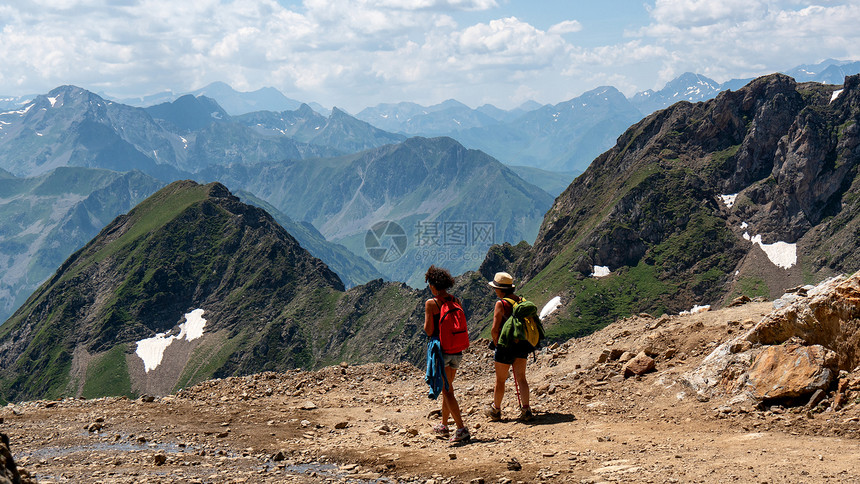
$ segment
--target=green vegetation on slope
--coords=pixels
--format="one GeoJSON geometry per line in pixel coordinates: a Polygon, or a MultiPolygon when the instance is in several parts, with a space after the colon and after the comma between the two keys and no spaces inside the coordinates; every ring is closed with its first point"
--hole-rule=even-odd
{"type": "Polygon", "coordinates": [[[88,364],[86,378],[81,395],[85,398],[95,398],[105,396],[126,396],[133,399],[136,395],[131,390],[131,386],[126,357],[129,345],[121,344],[114,347],[103,354],[96,357],[88,364]]]}

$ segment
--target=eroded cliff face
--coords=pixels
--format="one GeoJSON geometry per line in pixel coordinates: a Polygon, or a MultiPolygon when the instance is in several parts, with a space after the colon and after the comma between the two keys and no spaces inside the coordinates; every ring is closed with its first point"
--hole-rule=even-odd
{"type": "MultiPolygon", "coordinates": [[[[737,92],[725,91],[710,101],[694,104],[683,102],[650,115],[624,133],[613,148],[602,155],[558,197],[545,218],[529,258],[518,259],[525,279],[558,280],[564,272],[587,278],[598,265],[615,271],[644,266],[661,283],[670,285],[671,297],[658,296],[664,308],[679,310],[694,304],[716,304],[752,285],[761,295],[778,296],[786,287],[819,280],[835,273],[858,270],[857,242],[860,184],[857,180],[860,139],[860,76],[847,77],[844,86],[798,83],[786,75],[776,74],[755,80],[737,92]]],[[[645,310],[660,305],[644,302],[638,308],[645,310]]]]}

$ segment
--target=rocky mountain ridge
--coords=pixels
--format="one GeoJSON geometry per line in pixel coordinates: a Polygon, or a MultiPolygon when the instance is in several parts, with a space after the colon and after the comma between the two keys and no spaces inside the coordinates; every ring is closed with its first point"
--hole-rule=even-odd
{"type": "Polygon", "coordinates": [[[502,250],[497,265],[508,264],[531,290],[562,298],[565,306],[558,319],[573,335],[600,319],[606,324],[616,318],[643,311],[676,313],[697,305],[720,305],[739,295],[776,297],[789,287],[816,282],[838,272],[850,273],[860,267],[853,234],[858,220],[858,164],[860,75],[846,78],[843,87],[797,82],[780,74],[757,79],[739,91],[724,92],[712,100],[696,104],[681,102],[647,117],[620,136],[617,145],[596,159],[558,198],[546,216],[533,248],[515,256],[502,250]]]}

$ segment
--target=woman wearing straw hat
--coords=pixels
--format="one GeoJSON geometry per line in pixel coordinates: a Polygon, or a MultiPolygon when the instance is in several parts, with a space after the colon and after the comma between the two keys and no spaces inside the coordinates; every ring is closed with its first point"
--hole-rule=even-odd
{"type": "Polygon", "coordinates": [[[529,405],[529,387],[526,378],[526,372],[527,356],[532,349],[527,342],[517,342],[509,346],[500,347],[498,344],[502,326],[512,313],[513,308],[508,299],[518,302],[522,299],[514,293],[515,288],[512,276],[505,272],[497,272],[492,281],[487,284],[494,289],[499,300],[495,302],[493,321],[491,332],[494,350],[495,382],[493,403],[486,408],[484,412],[491,420],[501,420],[501,406],[504,395],[506,381],[512,367],[514,380],[521,410],[518,420],[527,421],[532,419],[533,415],[529,405]]]}

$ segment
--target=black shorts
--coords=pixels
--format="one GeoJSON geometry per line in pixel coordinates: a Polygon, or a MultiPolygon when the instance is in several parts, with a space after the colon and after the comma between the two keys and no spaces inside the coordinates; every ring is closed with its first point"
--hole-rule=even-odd
{"type": "Polygon", "coordinates": [[[527,358],[534,349],[528,343],[522,342],[518,342],[505,347],[497,346],[494,353],[494,361],[503,364],[512,365],[517,358],[527,358]]]}

